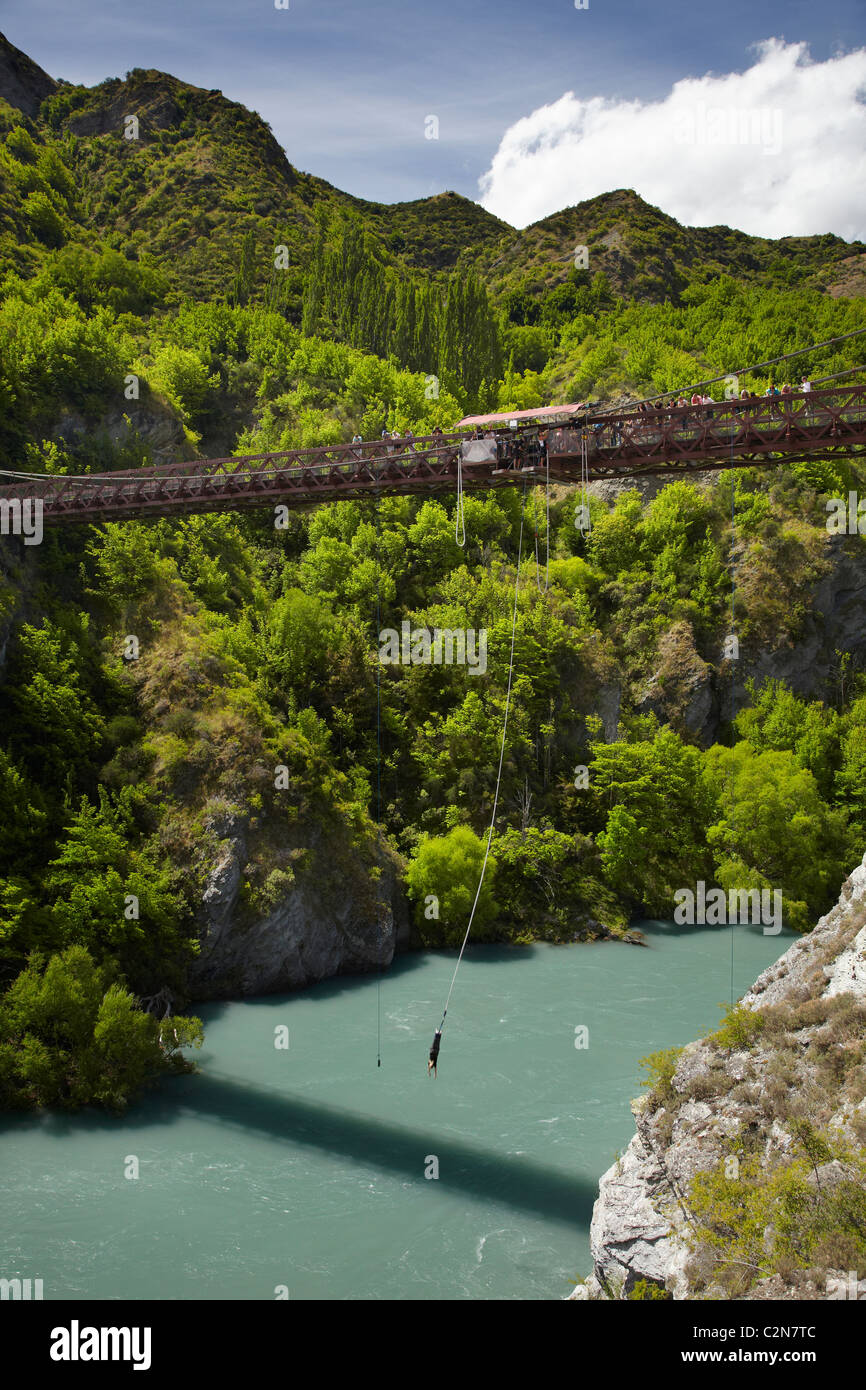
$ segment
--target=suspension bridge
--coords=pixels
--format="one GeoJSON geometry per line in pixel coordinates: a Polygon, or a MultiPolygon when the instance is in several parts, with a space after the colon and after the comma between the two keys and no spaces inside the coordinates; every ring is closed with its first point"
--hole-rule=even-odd
{"type": "Polygon", "coordinates": [[[513,486],[542,471],[550,482],[579,485],[584,481],[666,475],[683,476],[707,470],[764,466],[863,453],[866,443],[866,385],[850,385],[791,394],[726,400],[708,404],[608,410],[596,413],[578,404],[531,412],[532,418],[480,417],[487,426],[441,433],[409,440],[389,439],[187,462],[88,475],[0,474],[4,511],[18,502],[41,500],[44,526],[270,507],[305,509],[330,501],[396,494],[431,495],[455,491],[462,483],[473,490],[513,486]]]}

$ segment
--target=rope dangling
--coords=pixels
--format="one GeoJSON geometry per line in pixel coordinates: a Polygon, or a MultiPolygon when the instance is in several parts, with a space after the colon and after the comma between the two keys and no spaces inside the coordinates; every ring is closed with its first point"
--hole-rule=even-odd
{"type": "Polygon", "coordinates": [[[589,508],[589,472],[587,434],[587,430],[585,426],[581,433],[581,452],[580,477],[581,499],[581,531],[584,536],[588,535],[591,529],[591,520],[589,508]]]}
{"type": "Polygon", "coordinates": [[[463,495],[462,458],[458,443],[457,463],[455,519],[455,542],[461,548],[465,548],[466,540],[464,504],[463,495]]]}
{"type": "Polygon", "coordinates": [[[524,526],[526,491],[526,482],[524,481],[514,594],[508,677],[500,754],[493,805],[484,858],[474,900],[447,996],[440,1026],[437,1032],[441,1035],[457,975],[468,940],[481,892],[491,848],[503,770],[508,720],[513,679],[514,655],[524,526]]]}
{"type": "Polygon", "coordinates": [[[534,535],[535,566],[536,570],[536,585],[538,590],[541,591],[540,572],[538,527],[537,492],[533,488],[533,513],[534,535]]]}
{"type": "Polygon", "coordinates": [[[550,485],[549,462],[549,453],[546,445],[545,447],[546,475],[546,564],[545,591],[549,590],[550,581],[549,579],[550,557],[550,485]]]}

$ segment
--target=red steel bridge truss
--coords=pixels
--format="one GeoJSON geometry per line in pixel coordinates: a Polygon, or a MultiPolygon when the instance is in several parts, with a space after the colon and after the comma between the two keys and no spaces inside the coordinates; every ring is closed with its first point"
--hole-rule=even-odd
{"type": "Polygon", "coordinates": [[[583,414],[563,425],[496,426],[480,441],[460,431],[404,441],[386,440],[164,465],[128,471],[78,476],[0,475],[0,494],[5,501],[42,499],[44,525],[168,516],[283,505],[291,509],[309,508],[327,501],[393,494],[431,495],[455,490],[459,468],[466,488],[512,486],[532,474],[562,484],[653,475],[686,476],[697,471],[777,464],[840,454],[855,455],[866,450],[866,386],[850,386],[807,393],[644,411],[635,408],[583,414]]]}

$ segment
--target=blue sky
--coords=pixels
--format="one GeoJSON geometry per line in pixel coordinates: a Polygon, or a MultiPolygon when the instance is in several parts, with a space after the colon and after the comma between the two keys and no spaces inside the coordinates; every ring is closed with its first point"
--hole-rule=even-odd
{"type": "MultiPolygon", "coordinates": [[[[479,200],[479,184],[512,126],[572,93],[578,105],[599,97],[628,113],[630,103],[660,103],[682,79],[742,73],[756,61],[753,45],[771,38],[808,43],[810,60],[820,64],[866,45],[866,8],[862,0],[726,0],[723,4],[662,0],[589,0],[589,9],[575,10],[574,0],[306,0],[289,0],[288,10],[276,10],[273,0],[64,0],[0,0],[0,30],[54,76],[92,84],[135,67],[156,67],[253,107],[269,122],[292,163],[360,196],[387,201],[423,197],[448,187],[479,200]],[[439,117],[438,139],[424,139],[424,121],[431,114],[439,117]]],[[[511,221],[528,220],[513,190],[534,171],[525,148],[510,177],[484,200],[511,221]]],[[[580,163],[592,164],[592,150],[571,144],[560,207],[590,193],[581,184],[580,163]]],[[[621,187],[617,158],[638,140],[620,121],[613,149],[596,177],[621,187]]],[[[557,196],[556,173],[547,172],[551,184],[537,202],[543,216],[557,196]]],[[[660,148],[659,163],[678,159],[678,151],[660,148]]],[[[542,118],[533,138],[547,139],[542,118]]]]}

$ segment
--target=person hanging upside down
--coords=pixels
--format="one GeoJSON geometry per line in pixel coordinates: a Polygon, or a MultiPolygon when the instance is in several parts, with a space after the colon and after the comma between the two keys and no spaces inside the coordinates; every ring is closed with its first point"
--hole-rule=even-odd
{"type": "Polygon", "coordinates": [[[437,1074],[437,1068],[438,1058],[441,1042],[441,1029],[437,1029],[434,1036],[429,1055],[428,1066],[428,1077],[432,1070],[435,1077],[437,1074]]]}

